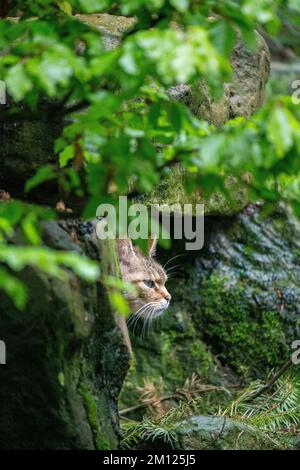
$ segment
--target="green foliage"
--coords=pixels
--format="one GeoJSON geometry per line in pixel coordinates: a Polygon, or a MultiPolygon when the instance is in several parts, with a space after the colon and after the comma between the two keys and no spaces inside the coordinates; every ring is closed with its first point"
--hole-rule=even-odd
{"type": "Polygon", "coordinates": [[[0,272],[0,287],[13,301],[16,307],[21,310],[25,307],[26,301],[26,289],[22,282],[21,282],[15,277],[9,274],[7,270],[1,267],[0,272]]]}
{"type": "Polygon", "coordinates": [[[128,316],[130,313],[130,309],[128,304],[124,297],[124,292],[134,294],[137,292],[134,286],[128,282],[122,280],[116,277],[110,276],[106,276],[103,281],[104,284],[107,289],[110,303],[113,309],[117,311],[124,316],[128,316]]]}
{"type": "Polygon", "coordinates": [[[19,246],[15,247],[0,247],[0,261],[5,263],[12,269],[16,271],[20,271],[26,266],[30,266],[38,268],[52,276],[64,278],[66,276],[66,272],[60,268],[64,266],[73,270],[79,276],[88,281],[96,281],[100,273],[97,264],[90,261],[81,256],[76,253],[60,251],[53,251],[47,248],[41,247],[23,247],[19,246]]]}
{"type": "MultiPolygon", "coordinates": [[[[247,430],[259,438],[270,442],[277,448],[285,449],[293,447],[293,439],[295,435],[295,430],[300,424],[300,389],[299,374],[287,374],[275,383],[268,393],[264,393],[252,401],[251,396],[265,385],[257,381],[252,383],[245,389],[241,391],[233,401],[217,411],[209,410],[214,415],[228,417],[240,424],[241,428],[237,440],[247,430]]],[[[130,421],[122,424],[123,437],[122,446],[126,448],[137,448],[144,443],[151,442],[162,443],[174,448],[178,442],[181,427],[184,419],[190,416],[199,414],[200,400],[196,399],[181,404],[172,408],[160,418],[144,418],[141,422],[130,421]]]]}
{"type": "Polygon", "coordinates": [[[300,20],[299,21],[300,4],[298,0],[289,0],[284,4],[283,2],[280,9],[281,27],[277,39],[280,43],[281,46],[289,48],[295,55],[299,55],[300,50],[299,46],[300,20]]]}
{"type": "MultiPolygon", "coordinates": [[[[285,1],[251,0],[199,1],[193,0],[156,0],[152,2],[131,0],[116,2],[112,0],[30,0],[25,2],[20,0],[13,3],[11,15],[20,14],[19,18],[0,19],[0,79],[6,82],[12,106],[4,110],[1,119],[20,120],[40,116],[42,104],[46,98],[53,99],[48,118],[68,116],[64,129],[54,148],[61,169],[51,166],[42,167],[28,182],[25,189],[27,193],[39,184],[51,179],[62,179],[61,167],[65,172],[64,189],[89,196],[84,216],[94,216],[96,207],[104,198],[114,202],[116,196],[129,192],[146,193],[155,188],[174,162],[180,162],[189,172],[187,190],[192,191],[201,188],[205,193],[217,189],[226,193],[224,182],[225,175],[233,172],[239,179],[248,170],[252,175],[250,190],[252,199],[263,198],[273,205],[280,197],[291,201],[296,212],[300,214],[298,185],[291,182],[289,178],[299,177],[300,169],[298,161],[300,120],[299,108],[287,98],[277,98],[270,102],[252,119],[238,119],[217,130],[192,116],[185,106],[173,101],[167,93],[167,87],[177,83],[197,84],[201,79],[206,82],[214,98],[221,97],[224,83],[230,79],[230,56],[237,34],[243,37],[250,47],[255,48],[255,28],[260,25],[274,35],[280,28],[280,8],[284,8],[285,1]],[[74,13],[111,13],[136,16],[124,32],[124,39],[118,48],[107,50],[102,39],[100,29],[81,21],[74,13]],[[75,170],[69,166],[72,161],[84,163],[84,174],[81,180],[75,170]]],[[[84,261],[80,270],[78,258],[57,256],[40,251],[38,245],[19,261],[20,265],[33,264],[34,252],[37,260],[43,259],[49,273],[55,273],[54,263],[65,264],[85,277],[95,277],[95,270],[88,268],[84,261]]],[[[31,244],[37,245],[41,243],[36,224],[36,210],[27,206],[27,213],[22,220],[22,228],[31,244]]],[[[11,258],[13,249],[6,246],[5,237],[14,229],[7,214],[1,219],[2,239],[2,259],[5,263],[11,258]]],[[[295,0],[288,3],[292,10],[299,9],[299,2],[295,0]]],[[[4,290],[10,292],[9,282],[4,290]]]]}
{"type": "Polygon", "coordinates": [[[261,430],[270,436],[274,440],[278,440],[281,446],[288,447],[292,447],[293,428],[298,429],[300,422],[300,381],[299,374],[293,374],[289,373],[279,379],[268,393],[263,393],[253,401],[250,397],[264,386],[259,381],[251,383],[246,389],[242,391],[238,397],[223,410],[219,410],[219,414],[230,417],[236,420],[241,421],[261,430]]]}
{"type": "MultiPolygon", "coordinates": [[[[71,270],[83,279],[90,282],[97,280],[100,274],[99,266],[94,262],[74,252],[60,251],[56,251],[42,246],[38,246],[41,242],[39,231],[39,224],[42,220],[46,220],[53,217],[53,212],[37,206],[29,206],[18,201],[14,202],[0,204],[0,263],[5,265],[11,270],[17,272],[23,270],[26,266],[30,266],[36,269],[40,269],[48,275],[58,277],[64,279],[68,274],[67,269],[71,270]],[[19,238],[21,242],[18,246],[14,246],[11,242],[19,238]]],[[[26,289],[23,283],[9,273],[7,269],[0,267],[0,287],[8,294],[19,309],[24,309],[26,301],[26,289]]]]}
{"type": "Polygon", "coordinates": [[[56,175],[55,171],[52,165],[49,164],[41,167],[38,169],[34,176],[29,179],[26,183],[25,188],[25,192],[29,192],[30,191],[37,186],[46,181],[50,180],[55,179],[56,175]]]}
{"type": "Polygon", "coordinates": [[[122,445],[126,448],[134,448],[139,443],[145,441],[153,442],[156,440],[162,441],[163,443],[168,444],[173,448],[177,442],[178,438],[175,431],[179,428],[181,419],[191,414],[192,410],[194,410],[198,400],[194,400],[188,403],[182,403],[174,407],[168,412],[160,418],[156,419],[145,418],[140,423],[133,422],[129,422],[122,425],[123,436],[122,445]]]}

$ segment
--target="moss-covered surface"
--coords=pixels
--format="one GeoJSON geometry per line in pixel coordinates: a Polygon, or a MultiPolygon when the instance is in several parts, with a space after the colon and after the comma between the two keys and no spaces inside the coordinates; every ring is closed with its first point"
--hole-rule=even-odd
{"type": "Polygon", "coordinates": [[[99,30],[102,34],[103,41],[105,46],[109,49],[117,47],[120,43],[122,39],[123,34],[131,29],[134,25],[136,21],[134,18],[130,17],[118,16],[106,14],[96,14],[92,15],[76,15],[77,18],[95,28],[99,30]]]}
{"type": "Polygon", "coordinates": [[[264,376],[269,368],[279,368],[291,352],[291,343],[299,334],[300,325],[298,299],[300,294],[299,271],[299,246],[300,224],[292,215],[289,209],[284,207],[278,208],[275,214],[264,220],[260,216],[259,207],[249,206],[239,216],[228,219],[212,219],[207,221],[205,246],[203,252],[197,256],[194,265],[187,267],[190,290],[188,295],[184,294],[184,282],[178,281],[184,297],[189,304],[189,310],[193,312],[193,321],[195,326],[203,336],[205,341],[222,362],[228,364],[244,377],[253,377],[264,376]]]}
{"type": "Polygon", "coordinates": [[[75,17],[102,31],[107,32],[114,34],[119,35],[129,30],[137,21],[132,17],[119,16],[107,14],[92,14],[88,15],[78,14],[75,17]]]}
{"type": "Polygon", "coordinates": [[[197,373],[203,380],[207,380],[211,374],[213,369],[213,359],[210,351],[201,340],[193,325],[190,313],[185,310],[183,306],[177,305],[167,313],[165,317],[154,326],[155,330],[143,337],[137,333],[133,338],[134,357],[122,393],[120,406],[125,407],[135,405],[139,398],[139,394],[136,388],[144,385],[144,379],[148,379],[158,386],[163,383],[163,392],[166,394],[174,393],[177,388],[183,385],[186,380],[190,378],[193,372],[197,373]]]}
{"type": "Polygon", "coordinates": [[[267,310],[251,305],[250,299],[245,296],[245,288],[241,285],[228,288],[228,278],[221,278],[211,275],[209,279],[204,281],[201,288],[202,292],[201,309],[202,315],[201,319],[195,317],[196,321],[208,340],[216,344],[216,351],[240,374],[250,374],[252,378],[271,367],[276,367],[278,363],[283,362],[286,358],[291,345],[285,333],[285,322],[276,309],[267,310]]]}
{"type": "Polygon", "coordinates": [[[216,221],[210,226],[205,252],[197,259],[195,266],[198,276],[193,276],[194,280],[190,303],[198,301],[199,309],[194,315],[194,320],[204,335],[205,339],[220,356],[227,363],[240,373],[254,377],[264,375],[269,368],[278,368],[291,352],[291,343],[299,335],[299,308],[297,300],[300,292],[299,273],[299,246],[300,225],[287,208],[282,207],[266,220],[260,219],[259,208],[250,206],[243,213],[229,221],[216,221]]]}
{"type": "Polygon", "coordinates": [[[157,204],[161,206],[167,203],[169,207],[175,205],[191,204],[194,211],[197,204],[204,204],[204,211],[205,215],[222,215],[230,216],[235,214],[242,210],[248,202],[248,195],[247,186],[244,181],[240,180],[233,176],[226,177],[225,186],[227,191],[230,195],[230,198],[220,191],[212,193],[209,197],[199,190],[188,193],[185,188],[186,172],[180,165],[176,165],[170,173],[160,184],[156,189],[140,199],[145,205],[157,204]]]}
{"type": "MultiPolygon", "coordinates": [[[[7,349],[7,364],[0,368],[1,379],[0,398],[0,448],[5,449],[17,448],[26,449],[116,449],[119,444],[119,432],[117,406],[117,399],[128,365],[128,352],[123,343],[122,335],[108,306],[106,294],[99,283],[88,285],[81,282],[72,274],[67,281],[51,279],[40,272],[32,269],[28,269],[20,274],[29,287],[29,297],[26,309],[23,313],[16,311],[9,299],[1,293],[0,306],[0,324],[1,338],[5,341],[7,349]]],[[[54,222],[45,229],[44,236],[52,239],[52,246],[69,248],[71,239],[67,232],[54,222]]],[[[92,243],[87,232],[79,248],[88,254],[92,243]]],[[[97,257],[97,245],[93,245],[94,257],[97,257]]],[[[72,222],[74,228],[77,222],[72,222]]]]}

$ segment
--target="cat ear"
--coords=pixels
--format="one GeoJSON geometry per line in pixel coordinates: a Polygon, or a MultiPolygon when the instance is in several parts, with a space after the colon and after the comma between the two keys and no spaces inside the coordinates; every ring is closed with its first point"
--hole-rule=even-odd
{"type": "Polygon", "coordinates": [[[127,239],[118,239],[118,249],[119,259],[122,260],[126,260],[130,255],[134,254],[134,252],[132,242],[131,240],[126,238],[127,239]]]}
{"type": "Polygon", "coordinates": [[[157,244],[157,236],[155,235],[148,240],[148,256],[151,257],[155,256],[157,244]]]}

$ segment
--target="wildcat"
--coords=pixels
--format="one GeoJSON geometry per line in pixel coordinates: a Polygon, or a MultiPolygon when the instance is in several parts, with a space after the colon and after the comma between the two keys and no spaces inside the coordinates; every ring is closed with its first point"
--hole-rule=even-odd
{"type": "Polygon", "coordinates": [[[130,239],[118,239],[118,251],[121,275],[122,279],[131,283],[136,289],[136,294],[126,293],[125,297],[131,309],[133,316],[131,320],[136,321],[141,318],[147,323],[160,316],[168,307],[170,303],[171,297],[165,286],[167,279],[167,275],[164,269],[154,258],[157,239],[149,239],[147,255],[144,255],[138,247],[134,247],[130,239]]]}

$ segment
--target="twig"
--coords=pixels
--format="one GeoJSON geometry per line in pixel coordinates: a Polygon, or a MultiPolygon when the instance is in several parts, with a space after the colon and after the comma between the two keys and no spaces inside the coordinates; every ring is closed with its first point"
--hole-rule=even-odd
{"type": "MultiPolygon", "coordinates": [[[[156,402],[156,398],[152,398],[154,399],[148,399],[148,400],[144,402],[131,407],[119,411],[119,415],[122,416],[131,412],[148,406],[156,402]]],[[[182,400],[182,398],[186,398],[186,394],[185,396],[183,392],[182,394],[182,389],[178,389],[174,394],[168,395],[160,399],[161,402],[169,400],[182,400]]],[[[211,391],[224,391],[224,388],[215,386],[211,385],[213,386],[206,386],[206,388],[198,389],[197,392],[198,394],[211,391]]],[[[232,388],[236,387],[237,386],[232,386],[232,388]]]]}
{"type": "Polygon", "coordinates": [[[270,380],[270,381],[252,395],[248,396],[250,397],[248,398],[252,400],[258,397],[272,386],[293,364],[293,361],[291,356],[289,359],[281,368],[270,380]]]}
{"type": "MultiPolygon", "coordinates": [[[[119,415],[122,416],[131,412],[145,407],[148,406],[156,401],[156,399],[151,399],[153,400],[148,400],[147,402],[136,405],[129,408],[125,409],[119,411],[119,415]]],[[[161,398],[161,401],[164,401],[174,399],[178,397],[174,394],[171,395],[167,396],[161,398]]]]}
{"type": "Polygon", "coordinates": [[[222,434],[225,428],[226,422],[226,418],[224,415],[224,418],[220,432],[215,434],[214,436],[212,432],[212,444],[215,445],[222,434]]]}

